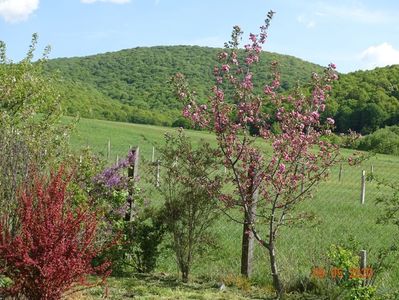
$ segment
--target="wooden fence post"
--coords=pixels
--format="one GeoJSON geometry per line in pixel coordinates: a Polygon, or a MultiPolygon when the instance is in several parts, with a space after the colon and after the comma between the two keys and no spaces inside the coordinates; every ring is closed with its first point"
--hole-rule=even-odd
{"type": "Polygon", "coordinates": [[[152,150],[152,157],[151,162],[154,163],[155,161],[155,148],[153,145],[152,150]]]}
{"type": "Polygon", "coordinates": [[[134,158],[132,164],[129,166],[128,171],[128,177],[129,177],[131,182],[132,182],[131,186],[129,188],[129,197],[128,201],[129,205],[129,211],[126,217],[127,222],[128,221],[133,221],[135,216],[134,194],[135,182],[136,179],[138,175],[139,159],[139,147],[138,147],[130,149],[129,157],[132,154],[134,158]]]}
{"type": "Polygon", "coordinates": [[[364,284],[366,283],[366,278],[370,275],[367,272],[366,267],[367,269],[367,251],[365,250],[361,250],[359,254],[360,258],[360,266],[359,264],[360,269],[360,273],[364,279],[363,285],[364,284]]]}
{"type": "Polygon", "coordinates": [[[342,177],[343,167],[342,163],[341,162],[339,169],[339,182],[341,182],[342,177]]]}
{"type": "Polygon", "coordinates": [[[364,204],[365,202],[366,185],[366,171],[364,170],[362,170],[361,183],[361,204],[364,204]]]}
{"type": "Polygon", "coordinates": [[[109,162],[111,155],[111,141],[109,138],[107,146],[107,159],[109,162]]]}
{"type": "Polygon", "coordinates": [[[160,185],[160,162],[159,158],[156,162],[156,187],[159,187],[160,185]]]}
{"type": "Polygon", "coordinates": [[[365,250],[361,250],[359,254],[360,258],[360,269],[363,270],[367,267],[367,251],[365,250]]]}

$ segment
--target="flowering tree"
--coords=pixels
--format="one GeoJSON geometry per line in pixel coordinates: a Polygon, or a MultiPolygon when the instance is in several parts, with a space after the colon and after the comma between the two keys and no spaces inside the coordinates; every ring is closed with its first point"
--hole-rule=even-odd
{"type": "MultiPolygon", "coordinates": [[[[279,93],[280,79],[277,62],[272,64],[273,78],[272,83],[263,86],[263,95],[256,94],[256,85],[250,68],[259,61],[260,52],[267,36],[267,30],[274,13],[270,10],[258,35],[250,34],[250,43],[244,46],[244,56],[238,48],[243,33],[238,25],[234,27],[231,41],[225,44],[225,50],[218,55],[219,64],[214,67],[215,84],[212,88],[212,94],[207,104],[199,104],[182,74],[176,74],[172,81],[175,87],[177,95],[184,104],[183,115],[199,126],[213,131],[216,135],[219,147],[224,156],[224,164],[231,172],[235,190],[233,194],[227,194],[220,198],[228,207],[239,206],[244,212],[243,221],[235,220],[244,224],[242,251],[247,251],[249,237],[254,237],[269,254],[274,287],[280,296],[284,290],[277,263],[276,242],[281,226],[302,219],[307,215],[297,213],[294,209],[299,202],[308,198],[314,187],[328,175],[328,169],[338,161],[338,146],[322,140],[322,136],[332,134],[330,129],[335,120],[328,118],[323,123],[319,115],[325,110],[325,101],[332,82],[337,79],[335,65],[330,64],[323,75],[312,74],[312,83],[303,90],[298,89],[291,95],[283,95],[279,93]],[[271,145],[272,151],[266,153],[255,145],[255,141],[261,139],[266,145],[271,145]],[[274,116],[264,113],[266,105],[271,103],[275,106],[274,116]],[[258,190],[260,198],[253,198],[258,190]],[[257,134],[251,135],[255,127],[257,134]],[[275,124],[271,125],[271,120],[275,120],[275,124]]],[[[248,275],[245,258],[243,253],[242,268],[244,275],[248,275]]]]}

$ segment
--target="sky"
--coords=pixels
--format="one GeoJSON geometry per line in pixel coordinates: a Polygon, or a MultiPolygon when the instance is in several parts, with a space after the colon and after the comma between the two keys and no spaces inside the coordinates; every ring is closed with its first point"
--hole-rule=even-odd
{"type": "Polygon", "coordinates": [[[336,64],[339,71],[344,73],[361,69],[370,69],[380,66],[399,64],[399,0],[339,0],[331,1],[297,0],[0,0],[0,39],[6,43],[8,57],[15,61],[22,59],[28,48],[32,33],[39,33],[39,50],[49,44],[52,48],[50,58],[63,57],[83,56],[136,47],[163,45],[195,45],[215,47],[223,47],[224,42],[229,39],[233,25],[239,25],[245,33],[243,43],[247,43],[249,33],[257,33],[269,9],[276,12],[269,31],[269,36],[264,50],[293,56],[325,66],[332,62],[336,64]]]}

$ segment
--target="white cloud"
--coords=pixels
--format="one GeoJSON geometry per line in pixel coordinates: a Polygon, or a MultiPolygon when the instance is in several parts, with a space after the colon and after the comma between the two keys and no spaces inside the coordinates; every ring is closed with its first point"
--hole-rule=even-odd
{"type": "Polygon", "coordinates": [[[302,24],[305,25],[306,28],[310,29],[315,27],[316,26],[316,22],[312,19],[310,19],[304,15],[301,15],[297,17],[297,21],[302,24]]]}
{"type": "Polygon", "coordinates": [[[27,20],[30,14],[31,14],[38,8],[39,4],[39,0],[0,0],[0,16],[7,22],[11,23],[15,23],[27,20]]]}
{"type": "Polygon", "coordinates": [[[81,0],[82,3],[90,4],[98,2],[105,2],[117,4],[125,4],[130,2],[132,0],[81,0]]]}
{"type": "Polygon", "coordinates": [[[366,69],[371,69],[377,67],[381,67],[395,64],[399,64],[399,50],[395,49],[393,46],[386,42],[379,45],[369,47],[360,54],[360,58],[364,65],[366,69]]]}

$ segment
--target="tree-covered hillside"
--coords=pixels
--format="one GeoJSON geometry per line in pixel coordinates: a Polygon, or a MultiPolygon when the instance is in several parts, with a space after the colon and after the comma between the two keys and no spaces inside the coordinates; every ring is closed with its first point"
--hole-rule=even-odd
{"type": "Polygon", "coordinates": [[[394,125],[399,123],[399,65],[394,65],[389,67],[379,68],[369,71],[359,71],[343,75],[335,85],[333,89],[333,100],[330,106],[331,110],[334,114],[337,125],[337,131],[341,132],[345,132],[349,129],[365,134],[370,133],[379,128],[389,125],[394,125]]]}
{"type": "MultiPolygon", "coordinates": [[[[60,71],[67,111],[70,115],[80,111],[81,116],[113,120],[170,125],[179,117],[181,105],[175,97],[168,81],[176,72],[181,72],[186,75],[192,87],[198,94],[200,98],[205,99],[209,93],[208,88],[213,83],[212,69],[216,62],[216,58],[221,49],[195,46],[161,46],[130,49],[84,57],[54,59],[49,61],[47,67],[48,72],[60,71]]],[[[308,81],[312,72],[318,72],[322,70],[320,66],[289,56],[265,52],[261,56],[261,63],[255,69],[255,76],[259,85],[257,89],[261,90],[264,84],[270,80],[270,63],[278,60],[282,76],[282,88],[286,90],[308,81]]]]}
{"type": "MultiPolygon", "coordinates": [[[[79,112],[83,117],[169,126],[175,124],[182,125],[181,114],[181,105],[176,98],[169,83],[170,77],[179,72],[184,73],[201,100],[206,99],[213,79],[212,70],[216,62],[216,58],[221,49],[195,46],[159,46],[155,47],[143,47],[83,57],[53,59],[47,62],[47,71],[50,75],[59,70],[61,81],[61,88],[67,113],[73,115],[79,112]]],[[[336,119],[337,132],[346,132],[350,129],[365,134],[387,125],[399,124],[399,66],[392,66],[368,71],[361,71],[340,75],[340,79],[335,85],[329,103],[327,112],[336,119]]],[[[322,72],[322,67],[291,56],[262,52],[259,65],[254,68],[255,87],[260,94],[264,85],[271,82],[271,62],[278,61],[281,74],[281,89],[288,90],[308,82],[312,72],[322,72]]]]}

